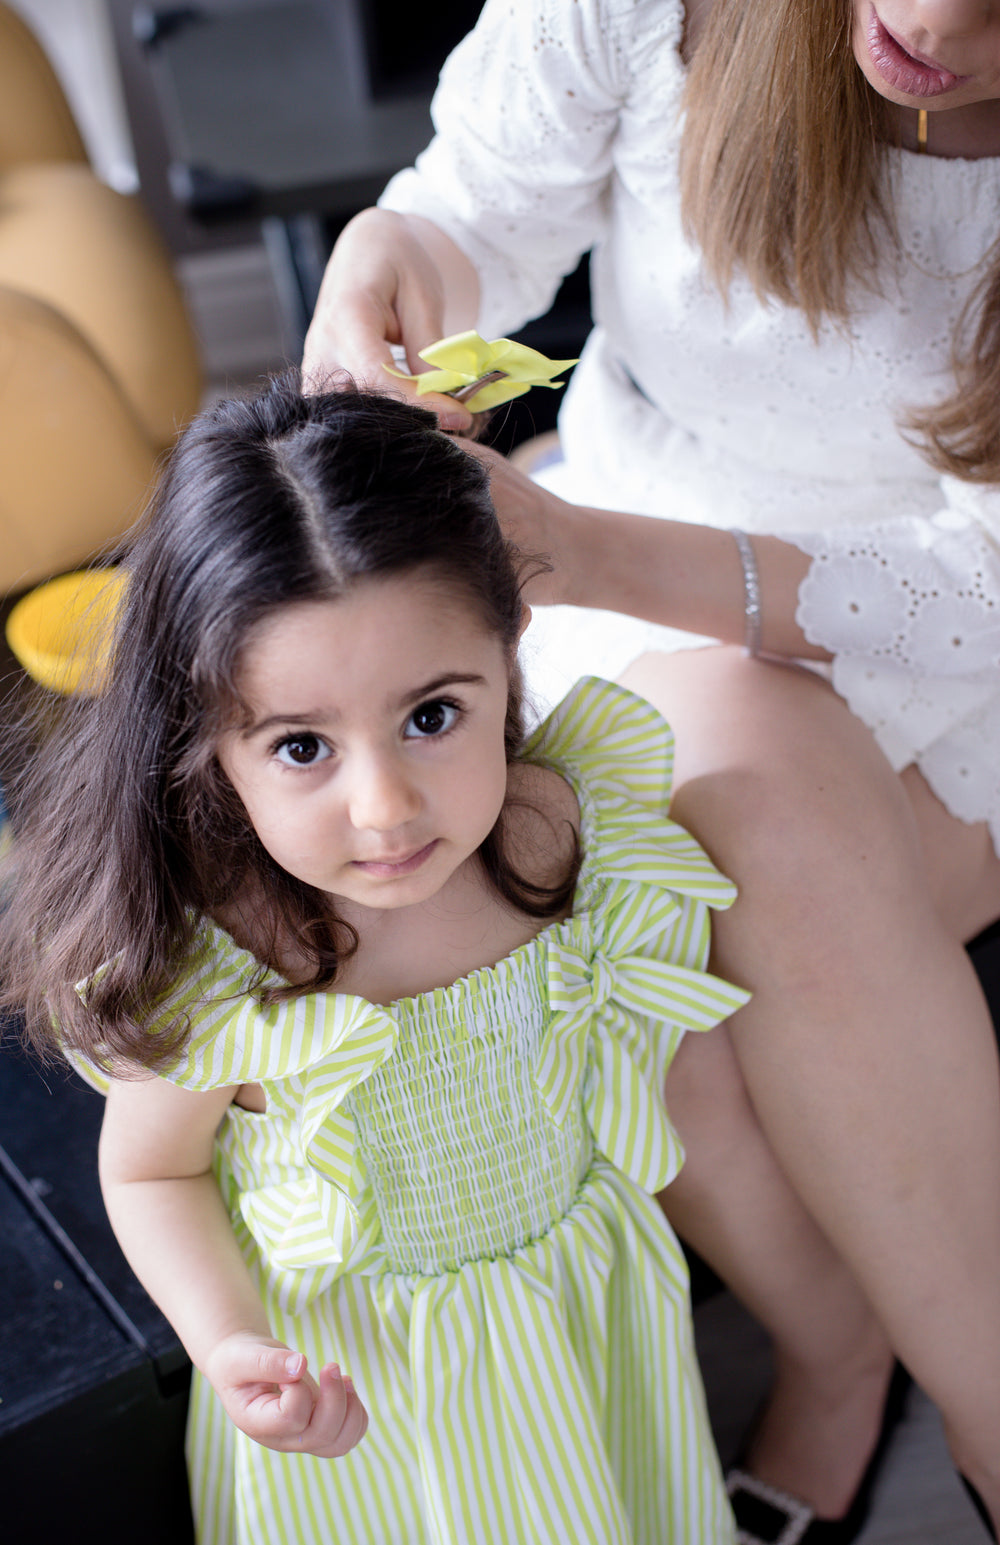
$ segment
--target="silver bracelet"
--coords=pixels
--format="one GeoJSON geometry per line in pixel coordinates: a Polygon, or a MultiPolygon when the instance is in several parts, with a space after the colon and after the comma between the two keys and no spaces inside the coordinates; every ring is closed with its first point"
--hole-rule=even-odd
{"type": "Polygon", "coordinates": [[[745,652],[753,658],[760,654],[762,620],[759,577],[753,546],[748,536],[742,529],[730,528],[730,532],[737,545],[742,565],[744,580],[745,652]]]}

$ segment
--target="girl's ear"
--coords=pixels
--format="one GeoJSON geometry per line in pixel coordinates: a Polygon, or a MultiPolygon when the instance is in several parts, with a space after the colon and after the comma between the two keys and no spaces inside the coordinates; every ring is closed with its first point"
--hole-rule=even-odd
{"type": "Polygon", "coordinates": [[[523,603],[521,620],[518,632],[518,640],[519,642],[527,628],[531,620],[532,614],[531,608],[525,603],[523,603]]]}

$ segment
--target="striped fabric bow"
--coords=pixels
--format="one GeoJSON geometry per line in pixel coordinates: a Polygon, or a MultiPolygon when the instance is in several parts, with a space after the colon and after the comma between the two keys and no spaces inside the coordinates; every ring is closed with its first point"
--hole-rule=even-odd
{"type": "Polygon", "coordinates": [[[551,1007],[556,1010],[534,1075],[554,1121],[562,1126],[576,1100],[582,1099],[585,1115],[598,1148],[612,1163],[648,1192],[659,1191],[675,1176],[683,1160],[683,1149],[663,1105],[662,1088],[667,1069],[684,1030],[708,1030],[745,1001],[745,995],[699,970],[629,952],[614,955],[604,946],[588,947],[585,927],[579,928],[577,943],[553,939],[549,952],[548,975],[551,1007]]]}

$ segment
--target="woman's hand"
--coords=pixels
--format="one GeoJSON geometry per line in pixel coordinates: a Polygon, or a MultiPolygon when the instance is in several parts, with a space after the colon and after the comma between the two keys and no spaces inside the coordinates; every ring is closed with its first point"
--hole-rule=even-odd
{"type": "MultiPolygon", "coordinates": [[[[568,503],[535,483],[493,449],[463,441],[467,449],[489,468],[494,505],[503,531],[530,558],[536,555],[548,559],[553,571],[529,578],[523,593],[531,605],[567,604],[612,611],[734,644],[745,641],[745,581],[737,544],[728,530],[568,503]]],[[[828,661],[830,653],[805,639],[796,615],[799,588],[812,560],[792,544],[773,536],[754,535],[753,544],[758,569],[763,626],[763,653],[828,661]]]]}
{"type": "Polygon", "coordinates": [[[533,575],[533,566],[528,563],[524,595],[529,604],[548,605],[569,601],[571,596],[571,578],[577,556],[577,516],[582,521],[584,513],[534,482],[497,451],[484,445],[463,440],[463,447],[484,464],[489,472],[491,494],[499,521],[505,535],[529,559],[537,557],[551,565],[551,571],[533,575]]]}
{"type": "Polygon", "coordinates": [[[307,1453],[320,1458],[341,1458],[359,1443],[368,1429],[368,1416],[349,1378],[334,1363],[321,1368],[317,1382],[308,1372],[306,1357],[277,1341],[247,1332],[236,1332],[219,1342],[206,1360],[204,1370],[234,1424],[257,1443],[277,1451],[307,1453]]]}
{"type": "MultiPolygon", "coordinates": [[[[474,326],[478,304],[478,278],[470,262],[447,237],[426,219],[374,208],[362,211],[346,226],[335,245],[322,282],[316,310],[305,340],[302,368],[306,390],[337,388],[336,372],[344,372],[360,388],[416,401],[416,389],[388,374],[385,367],[394,365],[393,344],[405,351],[407,369],[413,374],[427,368],[418,352],[443,337],[474,326]]],[[[448,397],[429,393],[419,404],[438,413],[442,429],[468,431],[473,419],[467,408],[448,397]]]]}

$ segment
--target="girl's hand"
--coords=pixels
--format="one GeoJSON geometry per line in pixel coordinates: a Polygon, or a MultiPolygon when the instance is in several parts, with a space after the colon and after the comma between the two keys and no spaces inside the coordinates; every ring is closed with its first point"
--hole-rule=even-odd
{"type": "Polygon", "coordinates": [[[306,1358],[280,1342],[245,1332],[228,1335],[213,1349],[204,1370],[235,1425],[258,1444],[282,1452],[304,1452],[320,1458],[340,1458],[360,1442],[368,1428],[368,1416],[350,1380],[333,1364],[320,1369],[318,1384],[308,1372],[306,1358]]]}
{"type": "MultiPolygon", "coordinates": [[[[315,313],[305,340],[302,369],[306,390],[337,389],[336,371],[346,372],[357,387],[416,401],[416,389],[388,374],[384,366],[395,364],[391,344],[405,349],[406,369],[412,374],[427,369],[418,352],[451,333],[474,326],[479,284],[471,265],[449,239],[428,221],[374,208],[362,211],[345,228],[335,244],[321,286],[315,313]]],[[[465,407],[444,395],[428,394],[419,405],[438,413],[442,429],[468,431],[473,417],[465,407]]]]}

